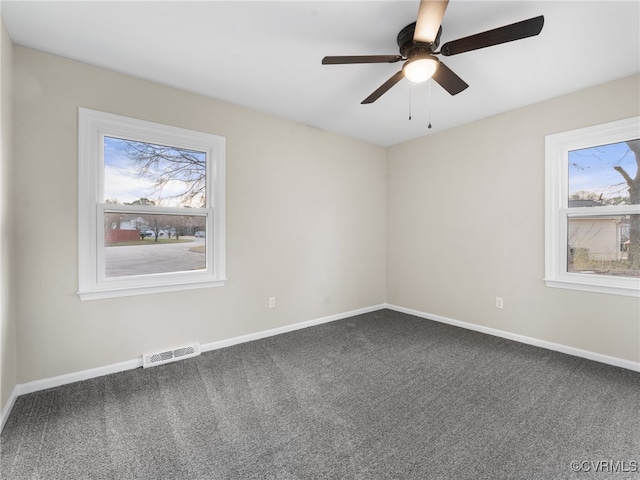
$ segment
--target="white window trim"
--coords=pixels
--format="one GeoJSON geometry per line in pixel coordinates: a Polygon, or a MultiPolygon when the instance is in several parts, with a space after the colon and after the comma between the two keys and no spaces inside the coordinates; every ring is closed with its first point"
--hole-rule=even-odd
{"type": "MultiPolygon", "coordinates": [[[[79,108],[78,149],[78,208],[79,296],[81,300],[88,300],[221,286],[225,285],[225,137],[160,124],[103,112],[79,108]],[[190,214],[207,216],[206,241],[207,262],[205,270],[194,272],[178,272],[110,278],[104,278],[104,259],[102,251],[104,240],[103,222],[98,220],[109,206],[101,203],[103,183],[102,176],[104,171],[103,140],[105,136],[110,136],[173,146],[205,152],[207,156],[206,203],[204,208],[189,209],[190,214]]],[[[124,206],[119,205],[117,210],[129,210],[133,213],[138,212],[159,214],[186,213],[184,208],[124,206]]]]}
{"type": "Polygon", "coordinates": [[[568,159],[569,151],[625,141],[640,137],[640,117],[631,118],[547,136],[545,143],[546,150],[545,177],[546,192],[545,231],[545,282],[546,286],[599,293],[640,297],[640,279],[635,278],[588,274],[572,273],[567,272],[567,217],[576,217],[640,214],[640,205],[611,206],[607,207],[568,208],[568,159]]]}

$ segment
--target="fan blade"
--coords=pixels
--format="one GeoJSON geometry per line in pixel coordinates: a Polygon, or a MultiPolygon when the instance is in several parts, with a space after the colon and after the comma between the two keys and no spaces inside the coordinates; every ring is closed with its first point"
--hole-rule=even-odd
{"type": "Polygon", "coordinates": [[[350,64],[373,63],[394,63],[404,59],[399,55],[370,55],[366,56],[327,56],[322,59],[322,65],[341,64],[350,64]]]}
{"type": "Polygon", "coordinates": [[[400,70],[379,87],[370,95],[366,99],[361,102],[361,104],[369,104],[375,101],[403,78],[404,74],[402,70],[400,70]]]}
{"type": "Polygon", "coordinates": [[[439,62],[438,67],[432,78],[448,92],[452,95],[455,95],[468,88],[468,84],[442,62],[439,62]]]}
{"type": "Polygon", "coordinates": [[[445,43],[441,48],[442,55],[449,56],[513,41],[537,35],[541,32],[544,22],[544,16],[539,16],[533,18],[487,31],[445,43]]]}
{"type": "Polygon", "coordinates": [[[421,0],[418,13],[413,39],[416,42],[431,44],[435,41],[445,13],[448,4],[448,0],[421,0]]]}

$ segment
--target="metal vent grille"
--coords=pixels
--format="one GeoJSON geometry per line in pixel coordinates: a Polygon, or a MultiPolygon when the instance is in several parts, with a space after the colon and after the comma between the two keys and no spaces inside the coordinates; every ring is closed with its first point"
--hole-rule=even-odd
{"type": "Polygon", "coordinates": [[[147,354],[143,355],[143,367],[145,368],[175,361],[185,358],[193,357],[199,355],[200,355],[200,348],[199,344],[193,344],[166,351],[147,354]]]}

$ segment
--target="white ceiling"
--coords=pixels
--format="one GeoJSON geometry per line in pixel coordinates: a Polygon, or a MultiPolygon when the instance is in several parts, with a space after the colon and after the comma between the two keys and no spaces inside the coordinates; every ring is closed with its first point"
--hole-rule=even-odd
{"type": "Polygon", "coordinates": [[[444,58],[445,63],[471,86],[453,98],[434,82],[431,88],[431,121],[434,127],[428,131],[428,83],[411,87],[405,79],[371,105],[360,105],[361,101],[399,69],[401,64],[345,65],[320,65],[324,55],[397,54],[396,34],[416,18],[419,0],[371,1],[233,1],[165,2],[139,1],[133,2],[97,1],[54,2],[1,1],[1,13],[12,40],[19,44],[248,107],[377,144],[387,146],[577,90],[640,72],[640,1],[570,1],[566,2],[451,0],[444,18],[441,43],[539,15],[545,15],[545,24],[540,36],[444,58]]]}

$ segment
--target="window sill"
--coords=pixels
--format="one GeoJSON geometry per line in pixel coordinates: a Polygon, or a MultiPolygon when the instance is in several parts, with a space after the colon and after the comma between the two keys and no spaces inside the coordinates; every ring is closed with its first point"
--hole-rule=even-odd
{"type": "Polygon", "coordinates": [[[636,283],[631,278],[628,286],[618,286],[599,284],[595,282],[589,282],[589,283],[571,280],[566,280],[544,279],[545,283],[547,287],[567,289],[595,293],[626,296],[635,297],[640,297],[640,278],[636,283]]]}
{"type": "Polygon", "coordinates": [[[79,291],[78,295],[81,301],[141,295],[149,294],[162,293],[224,286],[227,279],[198,282],[145,286],[107,289],[98,289],[79,291]]]}

